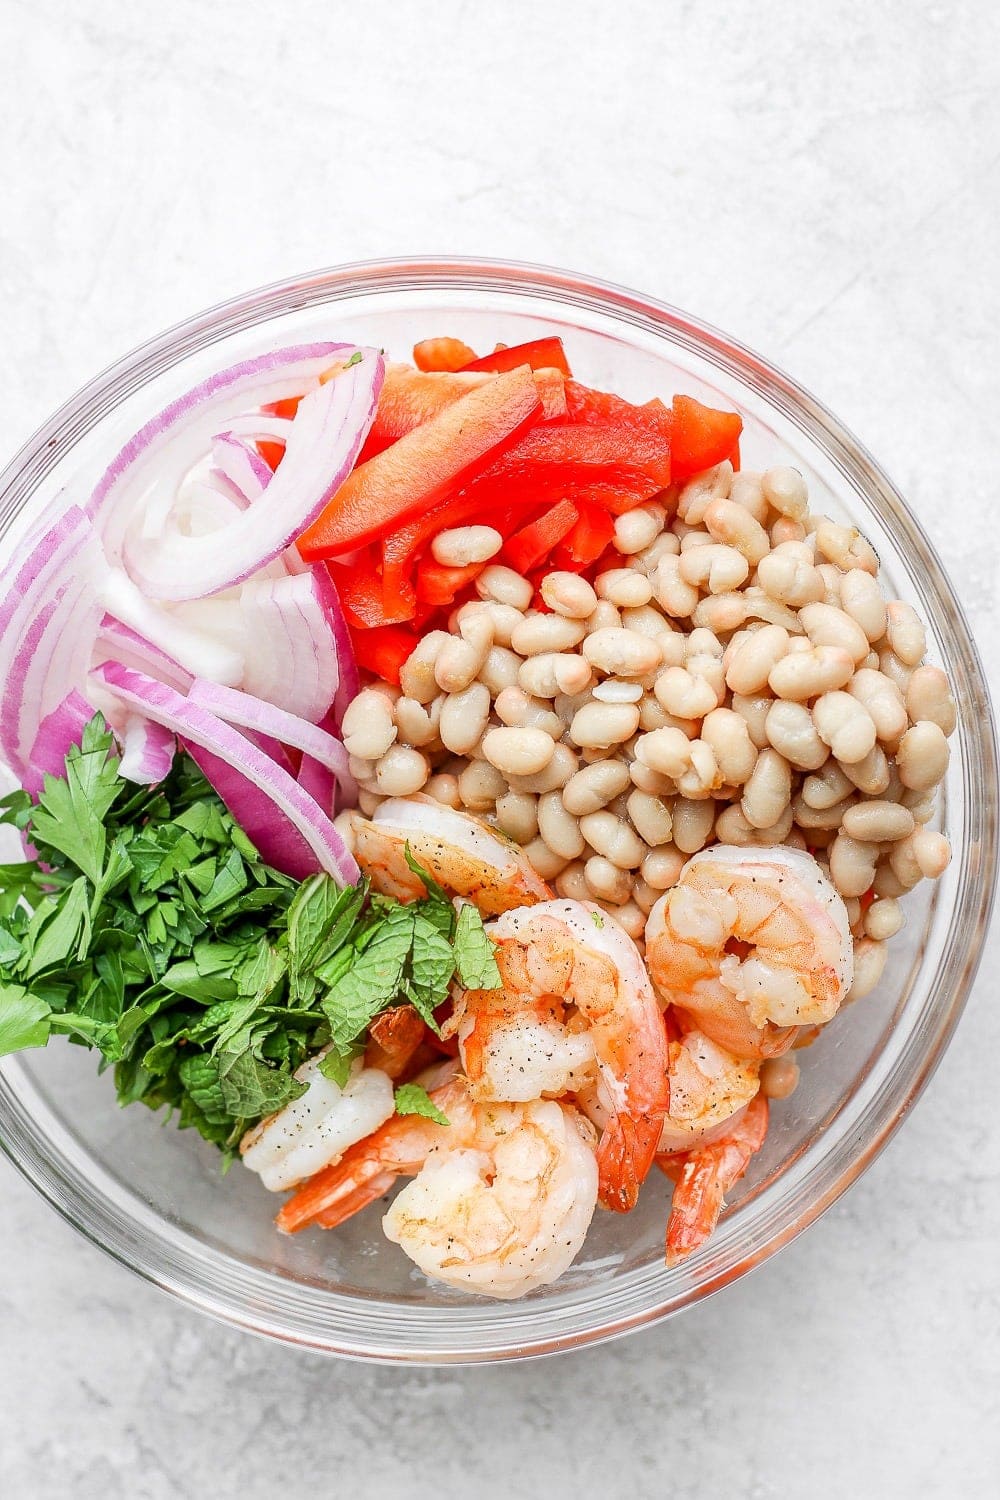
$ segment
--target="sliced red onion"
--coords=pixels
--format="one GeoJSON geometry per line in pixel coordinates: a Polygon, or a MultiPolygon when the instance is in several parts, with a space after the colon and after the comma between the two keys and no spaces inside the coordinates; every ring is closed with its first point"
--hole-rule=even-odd
{"type": "Polygon", "coordinates": [[[360,678],[350,634],[338,593],[329,571],[323,563],[312,566],[312,581],[333,639],[334,649],[339,667],[339,679],[332,707],[334,722],[339,729],[347,707],[360,691],[360,678]]]}
{"type": "Polygon", "coordinates": [[[286,444],[292,430],[293,418],[280,417],[273,413],[265,411],[255,411],[242,414],[234,419],[229,425],[229,430],[232,435],[257,441],[270,441],[286,444]]]}
{"type": "Polygon", "coordinates": [[[213,444],[213,457],[217,469],[245,502],[250,503],[257,499],[265,490],[272,476],[272,471],[253,444],[231,432],[224,432],[215,438],[213,444]]]}
{"type": "Polygon", "coordinates": [[[297,749],[330,770],[351,800],[355,799],[357,788],[349,769],[347,752],[342,743],[325,730],[252,695],[196,678],[188,694],[188,702],[204,708],[229,724],[264,735],[297,749]]]}
{"type": "Polygon", "coordinates": [[[308,755],[303,754],[296,779],[298,783],[332,819],[339,809],[338,800],[345,806],[353,805],[356,793],[349,794],[340,785],[329,767],[308,755]],[[342,793],[339,800],[337,792],[342,793]]]}
{"type": "Polygon", "coordinates": [[[83,512],[72,505],[53,521],[51,511],[17,549],[0,576],[0,682],[4,691],[0,711],[0,750],[13,771],[23,775],[41,720],[73,690],[83,683],[100,612],[96,605],[96,584],[104,565],[93,529],[83,512]]]}
{"type": "Polygon", "coordinates": [[[155,785],[164,779],[170,771],[177,749],[175,736],[168,728],[142,715],[128,715],[121,736],[120,774],[126,779],[144,785],[155,785]]]}
{"type": "Polygon", "coordinates": [[[260,498],[222,530],[203,537],[185,537],[172,525],[156,537],[134,529],[125,536],[123,554],[127,571],[147,596],[165,600],[187,600],[209,596],[242,581],[275,558],[317,517],[349,474],[372,421],[384,373],[384,360],[375,350],[359,351],[361,358],[301,400],[287,442],[284,460],[260,498]]]}
{"type": "Polygon", "coordinates": [[[87,504],[87,514],[97,520],[112,558],[117,556],[136,507],[150,501],[150,491],[167,494],[171,502],[183,478],[211,447],[212,438],[250,408],[301,395],[317,386],[319,379],[338,359],[351,357],[353,345],[326,342],[288,347],[224,369],[175,400],[142,427],[121,450],[98,483],[87,504]]]}
{"type": "Polygon", "coordinates": [[[227,684],[240,683],[244,672],[244,661],[240,651],[197,629],[150,600],[120,568],[109,568],[102,589],[102,602],[107,613],[133,629],[163,651],[195,676],[205,676],[227,684]]]}
{"type": "Polygon", "coordinates": [[[184,692],[194,677],[170,655],[141,634],[111,615],[106,614],[102,620],[95,645],[94,667],[107,660],[118,661],[123,665],[146,673],[184,692]]]}
{"type": "Polygon", "coordinates": [[[238,731],[163,683],[110,661],[95,670],[95,677],[130,709],[153,720],[179,735],[200,767],[266,861],[299,880],[322,869],[345,883],[355,883],[360,876],[356,862],[327,815],[292,777],[238,731]]]}
{"type": "Polygon", "coordinates": [[[94,714],[94,709],[75,688],[40,724],[31,750],[28,766],[22,778],[25,789],[34,797],[42,791],[45,775],[62,776],[65,771],[65,759],[70,747],[81,742],[83,730],[94,714]]]}

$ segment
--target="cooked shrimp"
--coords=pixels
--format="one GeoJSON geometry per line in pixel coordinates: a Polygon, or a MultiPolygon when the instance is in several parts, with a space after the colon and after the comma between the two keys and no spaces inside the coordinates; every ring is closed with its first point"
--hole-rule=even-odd
{"type": "Polygon", "coordinates": [[[759,1093],[742,1112],[731,1120],[725,1134],[702,1144],[696,1150],[657,1159],[664,1171],[676,1179],[666,1234],[666,1258],[668,1266],[676,1265],[704,1243],[714,1231],[723,1207],[725,1195],[746,1170],[752,1157],[761,1148],[766,1135],[769,1111],[767,1098],[759,1093]]]}
{"type": "Polygon", "coordinates": [[[521,848],[467,813],[455,811],[430,798],[391,798],[377,807],[370,820],[355,814],[353,819],[358,863],[378,891],[406,902],[425,895],[424,886],[409,867],[404,854],[408,844],[413,858],[451,894],[469,898],[484,915],[495,915],[515,907],[546,900],[552,893],[534,870],[521,848]]]}
{"type": "Polygon", "coordinates": [[[448,1115],[447,1127],[418,1116],[396,1117],[346,1154],[343,1160],[295,1195],[277,1217],[279,1227],[291,1231],[313,1221],[331,1228],[381,1196],[400,1175],[415,1175],[382,1219],[385,1232],[428,1276],[457,1288],[501,1298],[515,1298],[560,1276],[576,1256],[585,1238],[598,1197],[593,1127],[572,1107],[556,1101],[477,1104],[462,1081],[456,1079],[431,1092],[435,1103],[448,1115]]]}
{"type": "Polygon", "coordinates": [[[320,1073],[321,1053],[298,1068],[295,1078],[308,1085],[306,1093],[248,1131],[239,1145],[244,1165],[260,1175],[263,1185],[271,1191],[284,1191],[337,1160],[349,1148],[375,1131],[394,1112],[393,1086],[387,1073],[355,1062],[344,1088],[320,1073]]]}
{"type": "Polygon", "coordinates": [[[792,1045],[799,1027],[826,1023],[836,1013],[853,980],[853,948],[848,917],[843,900],[809,853],[784,847],[761,849],[716,845],[694,856],[682,869],[677,883],[651,908],[646,927],[646,955],[651,976],[665,999],[686,1013],[705,1034],[738,1057],[759,1058],[778,1055],[792,1045]]]}
{"type": "MultiPolygon", "coordinates": [[[[694,1027],[679,1033],[671,1015],[667,1033],[674,1033],[668,1044],[669,1111],[665,1116],[656,1155],[688,1152],[726,1136],[760,1089],[760,1062],[734,1057],[694,1027]]],[[[594,1083],[587,1083],[576,1095],[576,1103],[599,1129],[604,1129],[608,1114],[594,1083]]]]}
{"type": "Polygon", "coordinates": [[[566,899],[508,911],[489,926],[503,983],[501,990],[468,992],[458,997],[455,1011],[462,1058],[474,1097],[519,1100],[578,1091],[593,1074],[608,1116],[597,1152],[601,1205],[624,1212],[633,1207],[656,1150],[668,1102],[666,1037],[657,1001],[637,947],[616,922],[596,905],[566,899]]]}

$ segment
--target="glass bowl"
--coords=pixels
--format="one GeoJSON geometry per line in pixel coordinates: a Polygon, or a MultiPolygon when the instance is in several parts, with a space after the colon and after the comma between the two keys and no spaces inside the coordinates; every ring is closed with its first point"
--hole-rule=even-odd
{"type": "Polygon", "coordinates": [[[907,899],[907,925],[890,946],[891,958],[877,991],[839,1016],[802,1059],[802,1083],[792,1098],[774,1109],[772,1130],[706,1248],[672,1271],[662,1264],[667,1188],[655,1172],[635,1212],[626,1217],[598,1212],[580,1258],[558,1284],[513,1304],[466,1298],[425,1281],[379,1230],[379,1204],[332,1234],[314,1229],[289,1240],[272,1230],[275,1199],[238,1167],[222,1179],[214,1148],[137,1108],[120,1111],[92,1056],[67,1044],[5,1060],[0,1068],[0,1134],[8,1156],[68,1221],[125,1265],[197,1308],[252,1331],[326,1352],[378,1360],[420,1362],[492,1361],[549,1353],[609,1338],[688,1307],[758,1265],[815,1220],[861,1173],[893,1133],[936,1066],[958,1019],[977,967],[994,891],[997,840],[996,749],[986,683],[959,604],[932,548],[897,491],[853,436],[806,391],[726,336],[640,295],[564,273],[514,264],[445,260],[371,263],[322,272],[246,295],[183,323],[115,365],[59,410],[0,476],[0,547],[8,547],[56,492],[85,493],[112,453],[151,413],[222,365],[284,343],[329,337],[373,343],[403,357],[416,339],[447,332],[483,349],[559,330],[580,377],[639,401],[681,389],[743,413],[745,465],[791,462],[807,474],[813,506],[858,525],[879,551],[888,588],[917,607],[928,628],[930,658],[948,667],[959,713],[942,817],[955,849],[952,865],[937,884],[924,883],[907,899]]]}

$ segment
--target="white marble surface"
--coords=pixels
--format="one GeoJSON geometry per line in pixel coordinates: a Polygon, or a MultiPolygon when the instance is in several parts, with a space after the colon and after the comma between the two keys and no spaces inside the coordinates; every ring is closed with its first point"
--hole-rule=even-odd
{"type": "MultiPolygon", "coordinates": [[[[825,0],[824,5],[734,0],[476,4],[404,0],[172,1],[0,0],[0,445],[6,453],[95,369],[180,317],[240,289],[314,266],[367,256],[427,251],[508,255],[575,267],[650,291],[726,328],[799,376],[854,428],[902,485],[955,576],[998,689],[996,470],[1000,104],[1000,12],[992,0],[825,0]]],[[[351,1491],[367,1496],[546,1495],[880,1497],[988,1496],[1000,1482],[1000,1165],[995,1100],[1000,1028],[994,940],[959,1035],[910,1121],[865,1178],[810,1232],[755,1276],[666,1327],[550,1364],[462,1372],[354,1368],[250,1340],[172,1304],[77,1239],[4,1163],[0,1168],[0,1488],[5,1500],[174,1500],[199,1494],[257,1497],[351,1491]]]]}

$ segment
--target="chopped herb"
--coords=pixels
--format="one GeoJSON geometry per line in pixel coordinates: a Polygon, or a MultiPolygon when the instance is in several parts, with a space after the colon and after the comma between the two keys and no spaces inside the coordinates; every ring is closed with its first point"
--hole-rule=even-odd
{"type": "MultiPolygon", "coordinates": [[[[342,890],[331,877],[319,873],[299,884],[266,865],[192,761],[180,754],[166,780],[150,789],[123,780],[112,737],[98,714],[66,757],[64,777],[48,776],[36,802],[22,790],[0,800],[0,819],[30,839],[37,859],[0,867],[0,1055],[45,1045],[56,1034],[97,1050],[114,1071],[118,1100],[171,1110],[182,1127],[194,1128],[232,1160],[244,1130],[305,1092],[295,1070],[322,1049],[321,1074],[342,1084],[364,1049],[369,1024],[383,1009],[408,1000],[431,1027],[456,975],[466,987],[496,987],[501,982],[491,944],[476,909],[465,904],[458,914],[439,885],[407,852],[408,862],[425,886],[427,897],[407,905],[370,892],[367,880],[342,890]]],[[[444,1120],[422,1088],[403,1084],[396,1096],[399,1111],[444,1120]]]]}
{"type": "Polygon", "coordinates": [[[599,912],[593,910],[590,914],[594,924],[599,930],[603,929],[605,924],[603,915],[599,912]]]}
{"type": "Polygon", "coordinates": [[[441,1125],[448,1126],[450,1122],[447,1117],[434,1103],[424,1088],[418,1084],[410,1083],[397,1087],[395,1091],[395,1107],[397,1115],[417,1115],[425,1117],[441,1125]]]}

